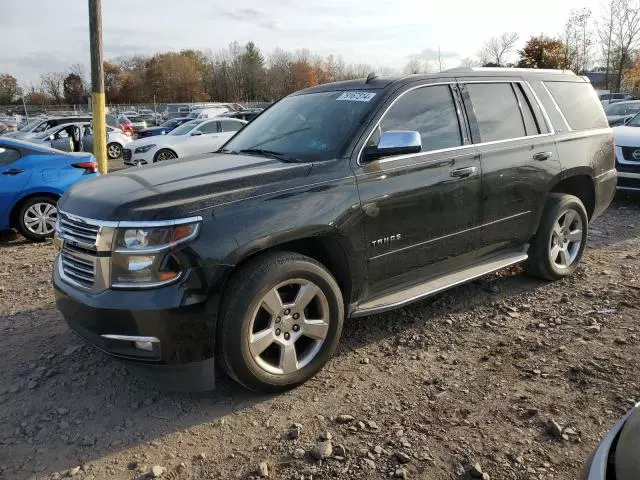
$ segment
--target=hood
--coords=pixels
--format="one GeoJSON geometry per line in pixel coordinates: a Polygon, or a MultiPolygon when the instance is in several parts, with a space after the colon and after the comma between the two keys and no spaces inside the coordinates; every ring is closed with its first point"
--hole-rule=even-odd
{"type": "Polygon", "coordinates": [[[307,176],[312,164],[292,164],[257,156],[218,154],[201,156],[117,172],[97,179],[78,183],[68,191],[58,202],[60,209],[70,214],[102,220],[165,220],[190,216],[199,211],[205,211],[218,204],[241,199],[260,193],[267,193],[278,189],[281,182],[307,176]]]}
{"type": "Polygon", "coordinates": [[[640,127],[618,126],[613,129],[615,141],[616,146],[621,146],[640,147],[640,127]]]}
{"type": "Polygon", "coordinates": [[[143,129],[138,132],[139,135],[146,134],[157,134],[160,132],[168,132],[172,130],[170,127],[153,127],[149,128],[143,129]]]}
{"type": "Polygon", "coordinates": [[[127,148],[134,150],[138,147],[154,144],[157,145],[166,145],[170,143],[177,143],[184,140],[181,136],[155,135],[153,136],[140,138],[133,141],[127,144],[127,148]]]}

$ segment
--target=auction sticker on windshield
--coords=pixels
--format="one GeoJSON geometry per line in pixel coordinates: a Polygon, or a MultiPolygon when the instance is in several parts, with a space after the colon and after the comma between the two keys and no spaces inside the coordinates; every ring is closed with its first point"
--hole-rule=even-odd
{"type": "Polygon", "coordinates": [[[353,91],[348,92],[344,92],[335,100],[342,101],[351,101],[368,102],[375,97],[376,93],[353,91]]]}

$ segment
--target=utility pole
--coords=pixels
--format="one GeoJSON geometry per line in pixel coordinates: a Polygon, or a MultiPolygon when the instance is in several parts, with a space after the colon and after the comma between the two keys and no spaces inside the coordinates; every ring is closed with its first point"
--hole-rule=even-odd
{"type": "Polygon", "coordinates": [[[91,67],[92,93],[93,148],[93,153],[97,160],[101,175],[108,173],[106,146],[107,141],[104,86],[102,33],[102,15],[101,0],[88,0],[89,12],[89,24],[91,67]]]}

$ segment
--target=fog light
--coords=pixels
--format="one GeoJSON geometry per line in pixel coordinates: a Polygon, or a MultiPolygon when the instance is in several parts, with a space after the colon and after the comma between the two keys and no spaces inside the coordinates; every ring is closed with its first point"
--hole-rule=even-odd
{"type": "Polygon", "coordinates": [[[153,351],[153,343],[149,341],[135,341],[134,343],[136,348],[140,350],[151,352],[153,351]]]}

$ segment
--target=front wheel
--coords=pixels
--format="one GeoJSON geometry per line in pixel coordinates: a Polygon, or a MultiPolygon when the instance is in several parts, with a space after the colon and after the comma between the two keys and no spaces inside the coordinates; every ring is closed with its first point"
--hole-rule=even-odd
{"type": "Polygon", "coordinates": [[[168,149],[163,149],[159,151],[158,151],[154,158],[154,162],[156,162],[170,160],[177,158],[177,155],[172,151],[168,149]]]}
{"type": "Polygon", "coordinates": [[[548,280],[556,280],[569,276],[576,270],[583,254],[586,245],[588,230],[588,217],[584,206],[580,199],[572,195],[557,193],[551,193],[548,198],[538,231],[529,252],[529,258],[525,266],[526,271],[535,276],[548,280]]]}
{"type": "Polygon", "coordinates": [[[249,389],[265,392],[279,392],[295,387],[313,377],[332,356],[337,347],[343,326],[344,308],[342,294],[336,281],[323,265],[308,257],[293,253],[283,252],[262,256],[248,264],[235,274],[227,289],[222,309],[217,341],[219,357],[223,368],[234,379],[249,389]]]}

